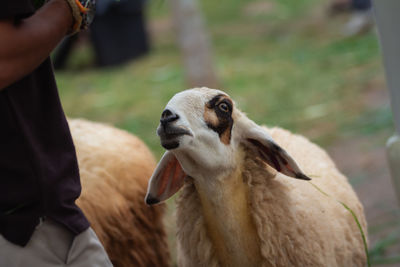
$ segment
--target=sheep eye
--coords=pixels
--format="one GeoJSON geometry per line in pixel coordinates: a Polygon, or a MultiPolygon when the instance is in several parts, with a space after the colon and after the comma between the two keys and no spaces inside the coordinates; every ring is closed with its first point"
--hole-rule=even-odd
{"type": "Polygon", "coordinates": [[[229,112],[229,106],[225,103],[220,103],[218,106],[219,109],[224,112],[229,112]]]}

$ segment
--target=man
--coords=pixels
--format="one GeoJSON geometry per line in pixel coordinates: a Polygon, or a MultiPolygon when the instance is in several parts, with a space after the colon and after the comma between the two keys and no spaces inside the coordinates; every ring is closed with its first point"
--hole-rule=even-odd
{"type": "MultiPolygon", "coordinates": [[[[146,54],[149,50],[149,41],[145,23],[145,0],[96,0],[96,15],[94,20],[90,27],[90,40],[95,52],[95,62],[97,67],[115,66],[126,63],[146,54]]],[[[65,39],[58,47],[52,58],[53,65],[55,69],[61,69],[65,68],[69,57],[75,46],[79,41],[79,35],[77,34],[65,39]]]]}
{"type": "Polygon", "coordinates": [[[87,27],[91,20],[93,0],[51,0],[35,11],[33,0],[3,0],[0,10],[0,266],[83,266],[112,266],[103,248],[80,209],[74,204],[81,191],[76,155],[66,119],[60,103],[49,57],[50,53],[65,35],[87,27]]]}

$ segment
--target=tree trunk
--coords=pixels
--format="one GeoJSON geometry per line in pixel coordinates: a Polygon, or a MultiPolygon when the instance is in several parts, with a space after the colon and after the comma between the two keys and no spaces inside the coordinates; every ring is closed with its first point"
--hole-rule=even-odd
{"type": "Polygon", "coordinates": [[[170,4],[172,11],[174,23],[177,34],[178,44],[182,52],[184,66],[187,85],[193,87],[200,87],[204,86],[212,88],[218,88],[218,83],[213,63],[211,50],[209,40],[204,25],[204,21],[196,0],[170,0],[170,4]]]}

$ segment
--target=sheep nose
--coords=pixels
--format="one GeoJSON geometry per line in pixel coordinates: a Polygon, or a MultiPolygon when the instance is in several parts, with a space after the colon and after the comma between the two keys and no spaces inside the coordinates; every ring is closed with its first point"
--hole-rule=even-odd
{"type": "Polygon", "coordinates": [[[165,109],[162,114],[161,117],[160,122],[162,125],[166,125],[166,124],[176,120],[179,119],[179,116],[176,114],[172,112],[168,109],[165,109]]]}

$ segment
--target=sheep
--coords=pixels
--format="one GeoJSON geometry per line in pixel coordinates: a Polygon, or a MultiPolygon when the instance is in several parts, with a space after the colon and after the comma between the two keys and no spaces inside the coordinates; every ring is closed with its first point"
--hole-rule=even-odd
{"type": "Polygon", "coordinates": [[[182,192],[176,202],[178,266],[342,266],[364,266],[366,262],[365,249],[361,233],[353,216],[338,201],[346,203],[358,219],[364,232],[366,232],[366,222],[362,206],[345,176],[339,172],[325,151],[305,138],[280,128],[269,129],[258,125],[237,109],[229,96],[222,91],[205,88],[196,88],[178,93],[168,103],[161,116],[160,124],[157,129],[162,145],[167,150],[158,164],[149,182],[145,200],[148,205],[161,203],[182,188],[182,192]],[[306,173],[314,178],[311,182],[306,173]]]}
{"type": "Polygon", "coordinates": [[[83,211],[107,252],[114,266],[169,266],[169,255],[165,231],[163,226],[162,217],[164,213],[164,206],[149,208],[142,202],[146,192],[147,182],[155,166],[156,162],[150,151],[141,140],[127,132],[102,124],[80,119],[69,119],[69,124],[76,149],[81,178],[82,194],[76,203],[83,211]]]}

